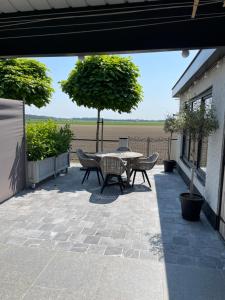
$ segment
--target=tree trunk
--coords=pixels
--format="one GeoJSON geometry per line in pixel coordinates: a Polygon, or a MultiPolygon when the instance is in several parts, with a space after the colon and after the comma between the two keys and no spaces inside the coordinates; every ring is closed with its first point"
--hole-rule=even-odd
{"type": "Polygon", "coordinates": [[[192,198],[194,191],[194,175],[196,170],[196,166],[195,162],[196,160],[195,155],[196,157],[196,140],[193,140],[194,144],[192,150],[192,159],[193,159],[192,163],[191,174],[190,189],[190,195],[192,198]]]}
{"type": "Polygon", "coordinates": [[[98,108],[97,115],[97,121],[96,136],[96,152],[100,151],[99,150],[99,131],[100,117],[100,111],[98,108]]]}

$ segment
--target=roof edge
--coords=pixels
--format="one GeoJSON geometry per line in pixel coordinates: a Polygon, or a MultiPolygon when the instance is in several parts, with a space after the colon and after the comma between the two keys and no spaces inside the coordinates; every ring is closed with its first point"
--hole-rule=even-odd
{"type": "Polygon", "coordinates": [[[180,94],[184,91],[189,88],[193,81],[200,77],[214,64],[221,58],[225,55],[225,47],[220,47],[222,48],[208,49],[204,49],[199,51],[178,80],[175,84],[172,89],[172,96],[175,97],[179,97],[180,94]]]}

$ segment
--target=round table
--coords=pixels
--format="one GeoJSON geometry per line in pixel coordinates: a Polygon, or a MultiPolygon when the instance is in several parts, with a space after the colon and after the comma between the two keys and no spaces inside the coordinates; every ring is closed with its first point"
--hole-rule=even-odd
{"type": "Polygon", "coordinates": [[[127,161],[127,167],[126,165],[127,173],[127,184],[130,185],[131,166],[132,161],[138,158],[143,157],[143,154],[137,152],[125,151],[117,151],[113,152],[101,153],[96,153],[95,156],[99,158],[102,158],[106,156],[115,157],[117,157],[127,161]]]}

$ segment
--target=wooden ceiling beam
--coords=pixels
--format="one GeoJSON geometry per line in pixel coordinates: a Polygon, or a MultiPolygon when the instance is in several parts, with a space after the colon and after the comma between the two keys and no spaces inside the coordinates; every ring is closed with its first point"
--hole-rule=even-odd
{"type": "Polygon", "coordinates": [[[192,14],[191,18],[193,18],[194,19],[196,15],[199,3],[200,0],[194,0],[192,12],[192,14]]]}

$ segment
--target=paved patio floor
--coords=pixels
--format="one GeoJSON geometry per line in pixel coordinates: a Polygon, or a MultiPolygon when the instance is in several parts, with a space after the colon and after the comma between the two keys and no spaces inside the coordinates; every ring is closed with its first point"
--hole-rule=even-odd
{"type": "Polygon", "coordinates": [[[184,221],[180,214],[179,193],[187,189],[178,174],[164,174],[160,165],[149,173],[152,186],[151,191],[139,176],[134,189],[127,189],[122,196],[116,186],[106,188],[102,196],[95,175],[90,175],[88,182],[81,186],[82,173],[77,165],[72,165],[68,174],[46,182],[34,191],[28,190],[0,205],[0,299],[53,299],[134,300],[181,300],[204,299],[225,300],[225,246],[218,233],[214,231],[202,215],[201,222],[193,223],[184,221]]]}

